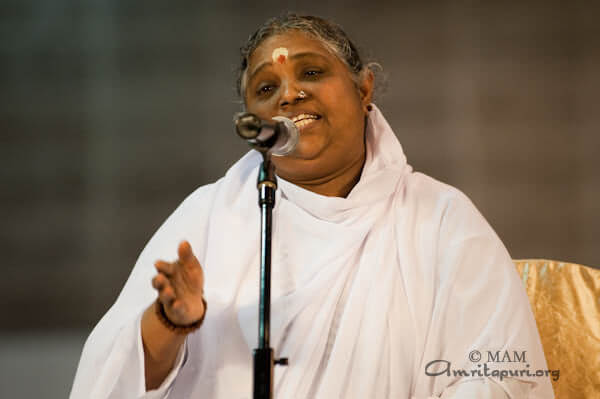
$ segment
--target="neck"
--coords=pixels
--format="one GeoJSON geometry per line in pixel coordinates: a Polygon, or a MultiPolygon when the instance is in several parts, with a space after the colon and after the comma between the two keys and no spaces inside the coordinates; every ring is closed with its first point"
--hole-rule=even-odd
{"type": "Polygon", "coordinates": [[[344,168],[329,175],[314,179],[308,180],[303,180],[299,181],[294,179],[286,179],[291,182],[305,189],[321,195],[333,197],[346,197],[358,182],[360,178],[365,159],[364,150],[359,157],[344,168]]]}

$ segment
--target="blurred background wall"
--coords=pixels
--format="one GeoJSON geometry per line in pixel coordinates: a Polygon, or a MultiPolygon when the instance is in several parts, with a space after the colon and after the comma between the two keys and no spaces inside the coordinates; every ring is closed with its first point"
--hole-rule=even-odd
{"type": "Polygon", "coordinates": [[[369,59],[379,61],[388,77],[387,88],[376,101],[396,132],[413,167],[466,192],[495,229],[514,258],[543,257],[600,266],[600,130],[600,31],[598,2],[471,1],[347,2],[307,1],[232,2],[228,1],[5,0],[0,7],[0,163],[0,195],[3,315],[0,319],[0,397],[66,397],[85,336],[116,298],[138,255],[150,236],[190,191],[221,176],[248,148],[233,134],[232,114],[241,109],[233,86],[239,46],[262,21],[286,9],[330,17],[343,26],[369,59]]]}

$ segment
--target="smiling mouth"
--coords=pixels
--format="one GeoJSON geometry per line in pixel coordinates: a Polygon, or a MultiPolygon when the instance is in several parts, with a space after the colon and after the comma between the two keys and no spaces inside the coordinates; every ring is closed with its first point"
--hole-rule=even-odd
{"type": "Polygon", "coordinates": [[[300,131],[301,130],[311,125],[322,117],[312,114],[301,114],[291,118],[291,119],[297,127],[300,131]]]}

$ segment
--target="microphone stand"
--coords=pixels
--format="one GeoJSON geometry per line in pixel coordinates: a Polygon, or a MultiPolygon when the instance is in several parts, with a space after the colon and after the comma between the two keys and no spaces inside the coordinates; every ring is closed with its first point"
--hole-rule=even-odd
{"type": "Polygon", "coordinates": [[[258,203],[261,210],[261,242],[259,320],[258,327],[258,347],[253,352],[253,399],[273,399],[273,369],[275,364],[288,365],[288,358],[274,359],[273,350],[270,346],[270,299],[271,277],[271,248],[272,226],[272,211],[275,205],[275,195],[277,188],[277,182],[274,166],[271,161],[269,152],[265,149],[259,149],[263,157],[263,161],[260,166],[257,182],[258,196],[258,203]]]}

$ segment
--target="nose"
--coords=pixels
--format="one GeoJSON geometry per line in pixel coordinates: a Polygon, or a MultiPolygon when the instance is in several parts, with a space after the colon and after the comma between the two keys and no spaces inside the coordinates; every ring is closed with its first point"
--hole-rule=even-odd
{"type": "Polygon", "coordinates": [[[294,82],[285,83],[285,84],[282,88],[282,92],[279,104],[281,108],[291,104],[295,104],[303,100],[307,97],[306,93],[294,82]]]}

